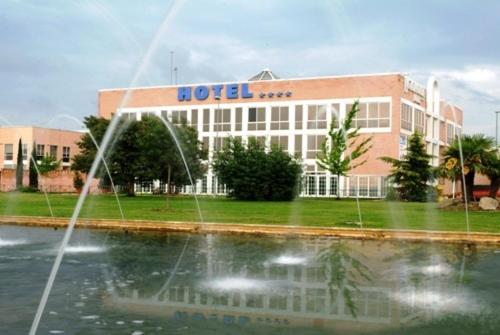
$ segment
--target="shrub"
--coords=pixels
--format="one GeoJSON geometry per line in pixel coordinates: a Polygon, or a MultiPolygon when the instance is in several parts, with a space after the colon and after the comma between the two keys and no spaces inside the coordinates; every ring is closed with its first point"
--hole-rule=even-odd
{"type": "Polygon", "coordinates": [[[75,189],[79,191],[80,190],[83,188],[84,184],[84,182],[82,178],[80,173],[78,172],[76,172],[73,178],[73,185],[75,189]]]}
{"type": "Polygon", "coordinates": [[[267,154],[265,148],[254,139],[250,139],[248,145],[244,146],[241,141],[230,138],[228,143],[222,151],[217,153],[213,163],[213,168],[219,180],[219,182],[225,184],[228,191],[228,196],[242,200],[291,200],[296,197],[299,189],[299,182],[302,171],[300,163],[281,149],[277,147],[272,148],[267,154]]]}

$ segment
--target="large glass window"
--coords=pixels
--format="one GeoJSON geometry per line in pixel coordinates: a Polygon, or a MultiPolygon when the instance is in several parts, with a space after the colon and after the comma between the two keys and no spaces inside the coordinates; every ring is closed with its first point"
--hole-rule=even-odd
{"type": "Polygon", "coordinates": [[[13,159],[13,144],[4,144],[4,160],[8,161],[12,161],[13,159]]]}
{"type": "Polygon", "coordinates": [[[326,195],[326,176],[319,176],[318,187],[318,194],[322,196],[326,195]]]}
{"type": "Polygon", "coordinates": [[[310,312],[321,313],[325,311],[325,298],[327,294],[325,289],[317,288],[307,288],[306,291],[306,311],[310,312]]]}
{"type": "Polygon", "coordinates": [[[340,113],[340,105],[338,104],[332,104],[331,107],[331,118],[333,123],[334,121],[334,127],[337,128],[339,127],[340,113]]]}
{"type": "Polygon", "coordinates": [[[226,137],[215,137],[214,140],[214,151],[219,151],[223,150],[223,149],[228,142],[228,138],[226,137]]]}
{"type": "Polygon", "coordinates": [[[271,130],[288,130],[289,128],[289,111],[288,107],[272,107],[271,112],[271,130]]]}
{"type": "Polygon", "coordinates": [[[338,189],[338,184],[337,177],[330,177],[330,195],[337,195],[338,189]]]}
{"type": "Polygon", "coordinates": [[[302,158],[302,135],[295,135],[295,156],[299,158],[302,158]]]}
{"type": "Polygon", "coordinates": [[[403,103],[401,106],[401,128],[410,131],[412,131],[412,110],[411,106],[408,105],[403,103]]]}
{"type": "Polygon", "coordinates": [[[254,108],[253,107],[248,109],[248,130],[266,130],[265,117],[265,109],[264,107],[254,108]]]}
{"type": "MultiPolygon", "coordinates": [[[[359,103],[359,110],[354,120],[353,127],[366,128],[385,128],[390,126],[390,103],[383,103],[373,102],[371,103],[359,103]]],[[[352,108],[353,104],[346,104],[346,112],[349,112],[352,108]]]]}
{"type": "Polygon", "coordinates": [[[65,164],[66,163],[70,162],[70,147],[64,146],[63,146],[63,153],[62,160],[65,164]]]}
{"type": "Polygon", "coordinates": [[[309,159],[315,159],[320,152],[321,150],[321,146],[323,142],[325,139],[325,135],[308,135],[307,138],[307,153],[306,157],[309,159]]]}
{"type": "Polygon", "coordinates": [[[23,160],[27,160],[28,158],[28,144],[22,144],[22,158],[23,160]]]}
{"type": "Polygon", "coordinates": [[[190,121],[191,126],[197,129],[198,123],[198,110],[196,109],[192,109],[191,112],[191,123],[190,121]]]}
{"type": "Polygon", "coordinates": [[[264,136],[250,136],[248,140],[253,139],[257,141],[261,147],[265,147],[266,137],[264,136]]]}
{"type": "Polygon", "coordinates": [[[236,108],[235,111],[235,131],[241,131],[242,129],[242,108],[236,108]]]}
{"type": "Polygon", "coordinates": [[[208,132],[210,129],[210,109],[203,109],[203,130],[204,132],[208,132]]]}
{"type": "Polygon", "coordinates": [[[308,110],[307,129],[326,129],[327,127],[327,119],[326,106],[324,105],[309,105],[308,110]]]}
{"type": "Polygon", "coordinates": [[[287,151],[288,151],[288,136],[271,136],[271,147],[280,147],[282,150],[287,151]]]}
{"type": "Polygon", "coordinates": [[[295,108],[295,129],[301,129],[303,128],[302,123],[303,125],[303,106],[301,105],[296,105],[295,108]]]}
{"type": "Polygon", "coordinates": [[[231,129],[230,109],[215,109],[214,120],[214,131],[230,131],[231,129]]]}
{"type": "Polygon", "coordinates": [[[415,127],[415,131],[418,131],[420,134],[425,135],[425,114],[424,112],[417,109],[414,109],[414,115],[415,127]]]}
{"type": "Polygon", "coordinates": [[[173,110],[171,111],[170,122],[173,124],[177,124],[175,125],[181,124],[187,122],[187,110],[173,110]]]}

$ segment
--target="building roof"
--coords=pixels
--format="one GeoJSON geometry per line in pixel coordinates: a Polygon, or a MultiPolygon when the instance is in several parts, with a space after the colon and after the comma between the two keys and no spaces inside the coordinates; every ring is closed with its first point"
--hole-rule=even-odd
{"type": "Polygon", "coordinates": [[[263,69],[262,71],[248,79],[248,81],[257,81],[268,80],[272,80],[281,79],[277,75],[270,70],[271,69],[265,68],[267,69],[263,69]]]}

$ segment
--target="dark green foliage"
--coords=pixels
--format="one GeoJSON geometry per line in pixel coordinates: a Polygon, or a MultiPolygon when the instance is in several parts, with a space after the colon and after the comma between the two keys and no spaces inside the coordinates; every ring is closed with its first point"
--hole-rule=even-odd
{"type": "Polygon", "coordinates": [[[73,185],[76,190],[80,190],[83,188],[84,184],[84,182],[82,178],[80,173],[78,171],[76,172],[75,173],[73,179],[73,185]]]}
{"type": "Polygon", "coordinates": [[[213,163],[213,168],[218,177],[220,182],[226,185],[230,197],[243,200],[291,200],[297,196],[300,176],[302,171],[301,166],[296,160],[281,149],[276,147],[272,148],[269,153],[265,153],[265,148],[258,143],[255,139],[251,138],[246,148],[239,140],[229,139],[228,143],[223,150],[217,153],[213,163]]]}
{"type": "MultiPolygon", "coordinates": [[[[128,195],[133,196],[135,183],[154,180],[169,181],[171,185],[182,186],[190,184],[186,168],[181,158],[179,150],[171,133],[159,118],[153,117],[145,117],[140,121],[131,121],[121,120],[112,139],[112,148],[106,152],[105,157],[114,184],[122,187],[128,195]]],[[[82,152],[73,159],[72,169],[84,173],[88,173],[97,153],[97,148],[91,135],[92,134],[97,144],[101,143],[109,123],[106,119],[89,116],[84,121],[90,133],[84,135],[78,145],[82,152]]],[[[178,138],[194,182],[204,174],[204,167],[201,161],[206,158],[206,152],[201,149],[201,143],[197,140],[197,131],[185,124],[173,127],[178,138]]],[[[101,185],[110,185],[109,177],[102,163],[98,175],[101,180],[101,185]]]]}
{"type": "MultiPolygon", "coordinates": [[[[339,181],[341,176],[346,176],[349,171],[357,167],[366,163],[366,159],[355,163],[355,161],[363,156],[371,147],[371,137],[366,137],[358,142],[359,132],[359,128],[352,128],[353,121],[359,110],[359,102],[356,101],[344,120],[341,127],[337,126],[338,121],[334,116],[328,133],[328,136],[322,144],[320,153],[317,158],[317,164],[324,169],[328,170],[332,175],[336,175],[339,181]]],[[[337,189],[337,199],[341,196],[337,189]]]]}
{"type": "Polygon", "coordinates": [[[19,139],[18,146],[17,158],[16,167],[16,190],[20,190],[23,186],[23,169],[22,148],[22,141],[23,140],[19,139]]]}
{"type": "Polygon", "coordinates": [[[409,142],[406,155],[400,160],[390,157],[380,157],[384,161],[393,165],[392,170],[389,176],[396,185],[395,187],[401,200],[412,201],[417,201],[424,202],[428,200],[428,184],[432,179],[433,175],[430,163],[431,155],[427,154],[421,133],[416,132],[409,137],[409,142]]]}
{"type": "Polygon", "coordinates": [[[33,146],[30,159],[29,162],[29,187],[33,189],[38,189],[38,174],[36,166],[36,143],[33,143],[33,146]]]}
{"type": "MultiPolygon", "coordinates": [[[[462,184],[462,194],[466,194],[469,201],[473,201],[474,181],[476,173],[481,173],[490,174],[493,178],[495,175],[495,163],[496,153],[494,149],[494,139],[483,134],[476,134],[472,135],[463,135],[459,140],[457,137],[444,153],[443,163],[439,166],[439,175],[454,180],[461,181],[465,178],[465,191],[462,184]],[[463,168],[461,163],[463,158],[463,168]]],[[[494,177],[492,181],[496,181],[494,177]]]]}
{"type": "Polygon", "coordinates": [[[61,162],[55,159],[54,157],[50,156],[46,156],[42,158],[40,162],[37,162],[38,171],[41,175],[45,175],[52,171],[57,170],[60,166],[61,162]]]}

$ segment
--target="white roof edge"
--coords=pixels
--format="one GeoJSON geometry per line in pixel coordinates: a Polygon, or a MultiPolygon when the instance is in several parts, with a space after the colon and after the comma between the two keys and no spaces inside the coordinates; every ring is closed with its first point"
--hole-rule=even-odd
{"type": "Polygon", "coordinates": [[[251,81],[245,80],[231,81],[219,82],[197,83],[192,83],[173,85],[142,86],[126,88],[115,88],[99,89],[98,92],[116,91],[145,89],[160,88],[170,88],[190,86],[194,85],[199,86],[203,85],[206,86],[218,84],[237,84],[244,83],[267,82],[294,81],[306,80],[327,79],[347,78],[354,77],[361,77],[382,76],[397,75],[408,76],[402,72],[383,72],[381,73],[355,74],[345,75],[336,75],[334,76],[330,75],[324,76],[302,77],[288,78],[284,78],[262,81],[251,81]]]}
{"type": "Polygon", "coordinates": [[[83,131],[81,130],[75,130],[56,128],[52,128],[40,126],[32,125],[0,125],[0,129],[4,129],[21,128],[34,128],[46,130],[60,131],[71,132],[81,133],[83,131]]]}

